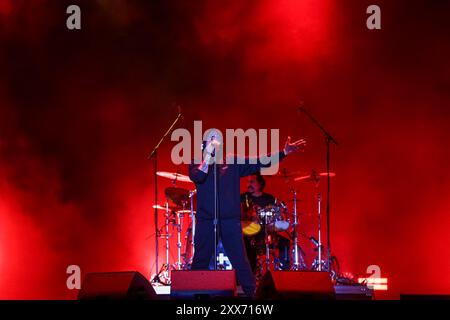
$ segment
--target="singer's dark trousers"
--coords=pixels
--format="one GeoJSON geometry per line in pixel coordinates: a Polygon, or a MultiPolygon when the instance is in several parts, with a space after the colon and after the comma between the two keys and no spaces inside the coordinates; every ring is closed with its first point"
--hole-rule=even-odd
{"type": "MultiPolygon", "coordinates": [[[[226,254],[230,261],[243,290],[247,296],[253,297],[256,285],[255,281],[255,277],[251,269],[247,256],[243,240],[241,222],[239,219],[224,219],[219,221],[217,229],[226,254]]],[[[198,220],[196,224],[195,235],[195,251],[191,270],[205,270],[209,269],[211,258],[214,254],[214,225],[212,220],[198,220]]]]}

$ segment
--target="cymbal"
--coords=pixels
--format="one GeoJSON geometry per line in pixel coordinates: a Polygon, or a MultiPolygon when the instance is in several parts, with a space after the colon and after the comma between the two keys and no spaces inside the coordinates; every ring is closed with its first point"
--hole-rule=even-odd
{"type": "Polygon", "coordinates": [[[158,170],[157,175],[162,177],[167,178],[174,181],[187,182],[192,183],[192,182],[188,176],[178,173],[167,172],[163,171],[159,171],[158,170]]]}
{"type": "Polygon", "coordinates": [[[181,188],[173,187],[169,187],[165,189],[165,193],[166,197],[172,201],[179,206],[183,206],[183,202],[186,203],[189,201],[189,191],[185,189],[181,188]]]}
{"type": "Polygon", "coordinates": [[[283,179],[293,178],[297,177],[301,175],[304,175],[304,171],[295,171],[291,172],[284,168],[285,169],[282,169],[275,174],[273,175],[266,175],[263,177],[268,178],[285,178],[283,179]]]}
{"type": "MultiPolygon", "coordinates": [[[[322,177],[327,177],[328,175],[328,173],[327,172],[317,173],[313,171],[310,175],[301,176],[293,179],[295,180],[293,181],[300,182],[312,182],[317,181],[322,177]]],[[[330,177],[335,177],[336,175],[335,173],[331,172],[329,173],[330,177]]]]}
{"type": "MultiPolygon", "coordinates": [[[[165,211],[166,209],[166,207],[164,206],[158,205],[154,205],[151,207],[158,209],[158,210],[162,210],[165,211]]],[[[176,209],[176,207],[170,206],[168,207],[169,211],[172,211],[176,209]]]]}

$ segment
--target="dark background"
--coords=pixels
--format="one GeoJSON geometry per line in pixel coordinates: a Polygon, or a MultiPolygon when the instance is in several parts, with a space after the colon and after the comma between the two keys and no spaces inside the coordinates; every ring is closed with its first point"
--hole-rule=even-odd
{"type": "MultiPolygon", "coordinates": [[[[379,296],[397,299],[400,293],[450,293],[450,254],[448,228],[450,222],[449,119],[450,86],[449,1],[334,1],[330,0],[196,1],[110,1],[0,0],[0,299],[75,298],[77,292],[66,290],[66,267],[71,264],[80,265],[83,274],[94,271],[138,270],[148,277],[154,273],[153,192],[152,163],[145,158],[177,114],[176,104],[181,106],[185,117],[180,126],[191,129],[194,120],[203,120],[204,131],[208,128],[280,128],[283,142],[287,135],[308,140],[306,153],[287,158],[282,167],[305,172],[325,170],[325,148],[322,133],[296,110],[301,99],[341,144],[331,150],[331,170],[337,174],[332,181],[331,214],[332,251],[340,259],[341,271],[364,276],[368,265],[377,264],[381,269],[381,277],[388,277],[389,290],[379,296]],[[77,3],[82,9],[82,30],[69,32],[66,27],[66,6],[77,3]],[[366,7],[378,3],[382,12],[382,31],[366,29],[366,7]]],[[[307,253],[308,265],[314,257],[307,237],[316,233],[313,184],[296,184],[300,199],[302,246],[307,253]]],[[[173,143],[167,140],[159,151],[159,170],[187,172],[185,167],[176,168],[169,159],[173,143]]],[[[266,190],[287,201],[291,198],[287,183],[270,179],[266,190]]],[[[160,178],[160,195],[171,182],[160,178]]],[[[192,190],[192,184],[178,185],[192,190]]],[[[325,180],[319,190],[325,192],[325,180]]]]}

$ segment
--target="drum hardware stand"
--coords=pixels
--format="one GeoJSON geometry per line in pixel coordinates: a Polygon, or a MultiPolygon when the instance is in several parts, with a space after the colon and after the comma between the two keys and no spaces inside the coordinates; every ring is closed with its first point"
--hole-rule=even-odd
{"type": "Polygon", "coordinates": [[[185,244],[186,242],[184,253],[181,254],[183,261],[183,263],[181,269],[184,270],[188,270],[190,265],[189,250],[189,248],[191,244],[191,242],[189,238],[191,233],[190,228],[188,228],[185,235],[185,244]]]}
{"type": "Polygon", "coordinates": [[[327,237],[327,261],[326,265],[328,270],[330,270],[331,251],[330,238],[330,190],[331,192],[330,185],[331,180],[330,177],[330,144],[333,143],[336,147],[338,144],[331,134],[329,134],[319,122],[303,107],[303,103],[302,101],[298,110],[302,112],[321,130],[325,137],[326,149],[326,157],[327,179],[327,196],[326,215],[327,237]]]}
{"type": "Polygon", "coordinates": [[[189,265],[193,262],[192,261],[195,251],[195,231],[196,223],[195,218],[193,198],[196,192],[196,190],[194,190],[189,192],[190,205],[191,217],[191,227],[188,231],[190,232],[191,240],[187,250],[190,250],[190,256],[187,262],[189,265]]]}
{"type": "Polygon", "coordinates": [[[170,215],[169,208],[167,200],[165,205],[166,209],[165,216],[165,233],[161,234],[158,229],[158,233],[157,237],[164,237],[165,239],[166,261],[165,261],[157,275],[153,278],[151,282],[154,283],[159,283],[165,285],[169,285],[170,283],[170,279],[169,275],[170,269],[169,255],[170,245],[169,239],[172,235],[169,232],[170,215]],[[163,277],[168,280],[165,282],[161,281],[161,274],[163,274],[163,277]]]}
{"type": "MultiPolygon", "coordinates": [[[[321,256],[318,253],[312,264],[311,269],[311,270],[318,271],[328,271],[324,261],[321,256]]],[[[314,251],[319,251],[319,247],[320,247],[321,251],[323,249],[323,245],[321,245],[319,246],[319,241],[312,236],[308,239],[316,246],[316,250],[315,248],[314,251]]]]}
{"type": "Polygon", "coordinates": [[[264,227],[265,233],[265,256],[266,272],[270,271],[270,253],[269,240],[269,236],[267,228],[268,228],[267,219],[268,216],[266,211],[265,218],[265,229],[264,227]]]}
{"type": "Polygon", "coordinates": [[[196,191],[197,190],[192,190],[194,191],[189,191],[190,207],[190,214],[191,222],[188,227],[185,236],[185,241],[186,245],[185,248],[185,252],[183,255],[184,263],[182,268],[185,270],[191,269],[190,268],[195,250],[194,246],[195,246],[194,240],[195,234],[195,216],[193,208],[193,196],[195,195],[196,191]]]}
{"type": "MultiPolygon", "coordinates": [[[[317,217],[318,221],[317,225],[318,231],[317,250],[318,252],[316,260],[315,260],[313,265],[313,269],[317,267],[317,271],[322,271],[322,251],[321,230],[321,200],[322,200],[320,191],[319,190],[319,185],[320,179],[315,170],[312,171],[312,176],[314,180],[317,196],[317,217]],[[315,267],[314,266],[315,263],[315,267]]],[[[330,269],[326,268],[324,268],[328,270],[330,269]]]]}
{"type": "Polygon", "coordinates": [[[317,220],[318,218],[317,228],[318,231],[317,236],[318,236],[317,241],[314,237],[310,237],[310,239],[316,246],[317,256],[314,261],[312,266],[312,270],[323,271],[330,271],[330,262],[331,256],[325,264],[322,258],[322,251],[323,249],[321,233],[321,206],[322,196],[319,190],[320,175],[319,177],[314,169],[311,175],[314,179],[317,197],[317,220]]]}
{"type": "Polygon", "coordinates": [[[164,285],[171,285],[171,283],[170,279],[168,275],[169,270],[169,266],[168,265],[164,263],[159,271],[155,276],[151,282],[152,284],[157,283],[164,285]],[[161,278],[161,274],[162,276],[162,277],[166,279],[166,281],[162,281],[161,278]],[[157,279],[159,280],[156,280],[157,279]]]}
{"type": "MultiPolygon", "coordinates": [[[[318,231],[317,250],[318,252],[316,260],[314,261],[315,267],[313,264],[313,268],[317,268],[317,271],[322,271],[322,262],[323,264],[322,255],[322,251],[321,230],[321,194],[318,190],[317,194],[317,202],[318,222],[318,231]]],[[[316,188],[318,189],[319,179],[317,179],[316,182],[316,188]]],[[[328,262],[326,267],[325,265],[326,272],[327,271],[329,271],[328,262]]],[[[315,172],[312,173],[315,174],[315,172]]]]}
{"type": "Polygon", "coordinates": [[[166,265],[169,266],[170,266],[169,258],[170,252],[170,243],[169,238],[173,235],[169,234],[170,212],[169,214],[168,202],[166,200],[166,212],[165,216],[166,220],[165,227],[165,232],[166,232],[164,236],[165,238],[166,259],[166,265]]]}
{"type": "MultiPolygon", "coordinates": [[[[157,151],[162,143],[165,139],[171,132],[174,128],[177,123],[182,117],[181,109],[178,105],[178,114],[176,118],[168,129],[163,135],[148,157],[147,156],[147,160],[154,159],[154,202],[155,206],[154,213],[154,223],[155,233],[158,234],[158,209],[155,207],[158,203],[158,190],[157,167],[157,151]]],[[[159,256],[159,247],[158,236],[155,236],[155,267],[157,271],[159,268],[158,258],[159,256]]],[[[156,283],[160,282],[159,278],[156,275],[151,281],[156,283]]]]}
{"type": "Polygon", "coordinates": [[[306,265],[304,261],[303,254],[302,256],[301,249],[299,252],[298,237],[297,227],[298,223],[297,204],[297,194],[296,190],[292,189],[293,194],[294,198],[293,197],[294,205],[294,220],[293,224],[294,242],[293,254],[294,254],[293,270],[302,270],[306,269],[306,265]]]}
{"type": "Polygon", "coordinates": [[[181,234],[182,230],[184,213],[185,207],[185,202],[183,201],[182,205],[182,209],[181,214],[178,210],[176,213],[176,217],[177,219],[175,227],[177,228],[177,262],[175,263],[176,269],[180,270],[182,269],[181,256],[181,250],[182,246],[181,239],[181,234]]]}

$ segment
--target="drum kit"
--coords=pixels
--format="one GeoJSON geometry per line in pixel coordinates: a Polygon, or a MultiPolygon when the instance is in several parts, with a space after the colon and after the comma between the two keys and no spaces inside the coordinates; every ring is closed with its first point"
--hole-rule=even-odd
{"type": "MultiPolygon", "coordinates": [[[[252,218],[242,221],[243,231],[244,236],[254,238],[262,234],[264,240],[252,243],[258,253],[257,258],[256,279],[260,280],[264,275],[267,270],[296,270],[329,271],[332,277],[336,277],[339,272],[337,264],[337,259],[333,256],[331,257],[332,263],[329,265],[323,257],[324,253],[324,246],[322,243],[321,216],[322,196],[319,190],[319,184],[322,179],[328,178],[328,173],[324,172],[318,173],[313,170],[310,174],[305,175],[300,172],[288,172],[285,168],[275,175],[265,177],[271,180],[276,179],[284,180],[292,196],[290,203],[292,203],[292,208],[290,208],[282,201],[277,200],[272,204],[261,208],[255,204],[248,209],[252,212],[244,216],[252,218]],[[314,251],[318,253],[310,267],[308,267],[305,261],[305,254],[300,245],[299,234],[298,230],[300,225],[297,205],[298,201],[297,192],[295,187],[295,183],[312,183],[315,188],[316,199],[317,229],[317,240],[315,236],[308,237],[315,247],[314,251]],[[289,263],[288,267],[280,265],[280,259],[276,256],[277,242],[281,237],[288,240],[290,245],[289,256],[289,263]]],[[[330,172],[329,177],[335,177],[336,173],[330,172]]]]}
{"type": "MultiPolygon", "coordinates": [[[[252,212],[245,214],[246,219],[241,222],[243,236],[251,238],[258,237],[265,240],[254,246],[258,253],[257,258],[258,267],[256,271],[256,278],[260,280],[267,270],[302,270],[329,271],[333,274],[336,270],[327,270],[328,263],[322,258],[323,252],[321,229],[321,203],[322,197],[319,191],[319,183],[322,178],[328,178],[328,173],[318,173],[314,171],[307,175],[297,172],[288,172],[284,169],[277,174],[265,177],[269,179],[283,179],[289,186],[289,190],[292,195],[292,209],[282,201],[277,200],[273,203],[264,207],[252,206],[247,208],[252,212]],[[293,184],[298,183],[312,183],[316,186],[317,214],[317,240],[312,235],[309,239],[316,247],[317,256],[310,268],[305,264],[304,253],[300,246],[298,229],[299,225],[299,217],[297,209],[297,192],[293,184]],[[279,261],[276,256],[275,249],[277,240],[280,236],[288,239],[290,244],[289,255],[290,266],[281,268],[279,261]]],[[[153,207],[164,214],[165,222],[158,232],[157,236],[165,240],[165,262],[156,277],[162,284],[170,284],[170,270],[189,270],[192,263],[195,247],[194,239],[195,235],[195,200],[196,190],[177,187],[177,182],[193,184],[188,176],[178,173],[158,171],[157,176],[172,180],[172,186],[165,189],[166,201],[164,205],[154,205],[153,207]],[[177,253],[175,262],[171,264],[170,240],[173,236],[169,227],[176,231],[176,245],[177,253]]],[[[329,177],[334,177],[336,173],[330,173],[329,177]]],[[[223,261],[223,252],[222,258],[217,260],[223,261]]]]}

